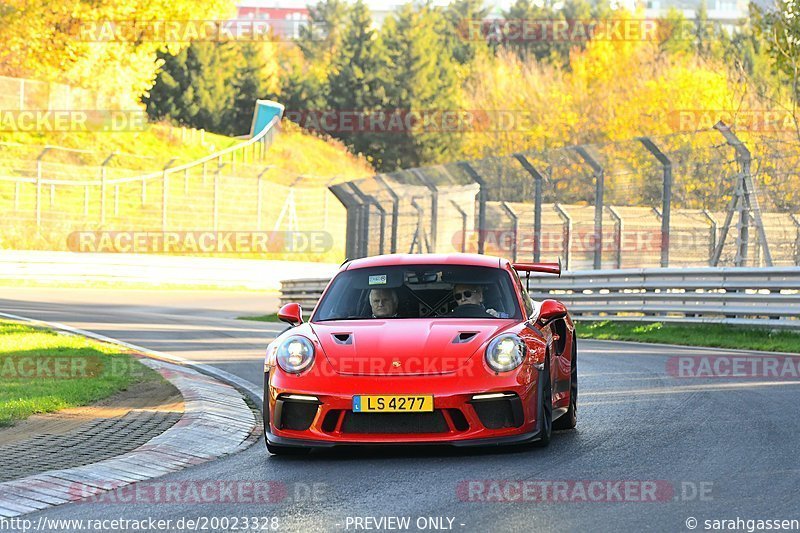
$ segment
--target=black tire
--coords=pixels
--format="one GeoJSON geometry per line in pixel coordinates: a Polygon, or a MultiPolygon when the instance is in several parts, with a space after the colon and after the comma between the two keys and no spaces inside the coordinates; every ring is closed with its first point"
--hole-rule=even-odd
{"type": "Polygon", "coordinates": [[[563,415],[553,422],[553,430],[564,430],[575,429],[577,422],[577,404],[578,390],[577,367],[577,343],[575,338],[573,338],[573,345],[571,362],[570,385],[570,401],[568,411],[563,415]]]}
{"type": "Polygon", "coordinates": [[[544,372],[544,382],[542,386],[542,398],[540,399],[539,414],[542,422],[540,436],[539,440],[534,442],[534,447],[545,447],[549,445],[551,438],[553,428],[552,411],[552,388],[549,368],[549,364],[546,362],[544,372]]]}

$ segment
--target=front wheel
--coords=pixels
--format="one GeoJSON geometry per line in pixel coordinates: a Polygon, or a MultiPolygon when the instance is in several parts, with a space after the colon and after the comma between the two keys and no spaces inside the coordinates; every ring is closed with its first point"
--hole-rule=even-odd
{"type": "Polygon", "coordinates": [[[577,366],[577,346],[576,339],[573,338],[573,345],[571,363],[570,390],[570,401],[568,411],[559,418],[553,424],[553,429],[558,430],[564,430],[575,429],[577,422],[577,403],[578,389],[577,366]]]}
{"type": "Polygon", "coordinates": [[[545,447],[549,445],[551,438],[553,426],[552,413],[552,391],[550,373],[548,364],[546,364],[543,373],[544,382],[542,386],[542,396],[539,400],[540,438],[534,442],[534,446],[539,447],[545,447]]]}

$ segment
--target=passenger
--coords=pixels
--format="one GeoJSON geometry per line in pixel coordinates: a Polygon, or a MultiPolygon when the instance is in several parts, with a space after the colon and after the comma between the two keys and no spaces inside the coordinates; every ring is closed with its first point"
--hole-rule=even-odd
{"type": "Polygon", "coordinates": [[[478,285],[462,284],[456,284],[453,288],[453,296],[458,306],[454,312],[457,316],[462,314],[457,312],[458,307],[469,305],[478,306],[480,310],[493,317],[500,318],[504,318],[508,316],[495,310],[490,308],[486,309],[483,304],[483,291],[482,287],[478,285]]]}
{"type": "Polygon", "coordinates": [[[373,318],[382,318],[397,317],[397,313],[399,301],[399,297],[395,291],[391,289],[371,289],[369,296],[369,300],[373,315],[373,318]]]}

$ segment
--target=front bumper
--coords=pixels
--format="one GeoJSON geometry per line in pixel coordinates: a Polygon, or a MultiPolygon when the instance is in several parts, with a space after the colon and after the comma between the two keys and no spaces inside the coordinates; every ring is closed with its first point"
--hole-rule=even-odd
{"type": "Polygon", "coordinates": [[[265,375],[265,436],[270,444],[282,446],[313,447],[325,448],[341,445],[443,444],[457,446],[493,446],[529,443],[540,439],[539,417],[540,371],[524,364],[517,371],[502,375],[479,374],[475,376],[452,375],[396,376],[349,376],[328,374],[324,380],[286,374],[277,368],[265,375]],[[368,423],[360,423],[370,418],[371,414],[352,413],[353,394],[432,394],[434,398],[434,413],[424,415],[425,420],[414,420],[414,415],[379,414],[368,423]],[[504,393],[504,398],[494,405],[473,400],[473,396],[488,393],[504,393]],[[285,417],[288,411],[295,413],[306,412],[307,420],[298,424],[295,420],[288,423],[285,417]],[[305,398],[305,406],[297,406],[287,398],[316,397],[317,403],[305,398]],[[391,427],[394,421],[411,424],[402,429],[391,427]]]}

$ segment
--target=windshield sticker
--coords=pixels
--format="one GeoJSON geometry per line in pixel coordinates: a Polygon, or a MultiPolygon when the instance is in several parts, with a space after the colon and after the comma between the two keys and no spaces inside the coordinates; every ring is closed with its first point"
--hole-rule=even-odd
{"type": "Polygon", "coordinates": [[[387,275],[373,275],[369,277],[368,283],[371,287],[371,285],[383,285],[387,284],[387,275]]]}

